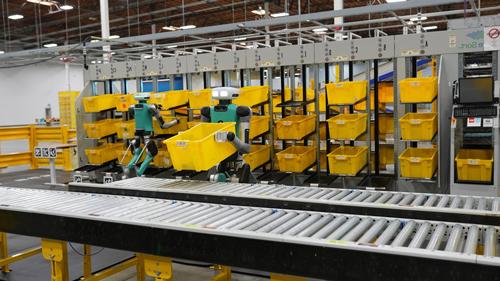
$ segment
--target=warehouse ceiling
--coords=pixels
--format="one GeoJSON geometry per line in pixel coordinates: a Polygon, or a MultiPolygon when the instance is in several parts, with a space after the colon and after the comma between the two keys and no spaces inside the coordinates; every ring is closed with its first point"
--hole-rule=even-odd
{"type": "MultiPolygon", "coordinates": [[[[100,37],[100,23],[99,0],[19,0],[0,0],[0,51],[9,52],[41,48],[48,46],[71,44],[94,41],[100,37]],[[23,15],[22,19],[13,20],[8,17],[16,14],[23,15]],[[72,10],[63,10],[64,6],[71,6],[72,10]]],[[[125,37],[163,32],[169,32],[166,27],[177,27],[193,25],[197,27],[211,26],[228,23],[256,20],[264,17],[251,11],[264,9],[264,0],[109,0],[110,34],[116,37],[125,37]]],[[[463,13],[464,9],[472,9],[471,1],[467,0],[462,4],[457,4],[428,7],[421,10],[416,9],[348,17],[343,20],[347,23],[364,21],[358,25],[345,27],[346,32],[350,30],[363,37],[373,36],[374,29],[378,29],[388,34],[402,34],[402,21],[396,16],[416,15],[419,11],[423,13],[438,13],[444,11],[456,10],[458,13],[451,15],[430,17],[424,22],[424,26],[438,25],[438,29],[446,29],[446,20],[468,16],[475,16],[473,12],[463,13]],[[393,21],[380,23],[368,22],[392,16],[393,21]]],[[[269,4],[270,13],[287,12],[291,15],[304,14],[333,9],[333,0],[271,0],[269,4]]],[[[157,43],[166,44],[195,40],[199,43],[205,40],[205,44],[215,42],[209,39],[231,36],[265,35],[265,28],[258,30],[242,30],[186,38],[165,40],[157,43]]],[[[301,27],[328,25],[333,23],[333,19],[320,22],[306,22],[285,26],[273,26],[269,31],[292,30],[301,27]]],[[[359,7],[386,3],[386,0],[344,0],[344,8],[359,7]]],[[[293,42],[295,37],[292,33],[282,32],[272,38],[293,42]]],[[[481,0],[479,8],[495,7],[499,4],[498,0],[481,0]]],[[[311,40],[321,40],[322,36],[309,30],[300,35],[311,40]]],[[[499,10],[491,10],[480,13],[484,15],[497,14],[499,10]]],[[[328,30],[329,35],[334,30],[328,30]]]]}

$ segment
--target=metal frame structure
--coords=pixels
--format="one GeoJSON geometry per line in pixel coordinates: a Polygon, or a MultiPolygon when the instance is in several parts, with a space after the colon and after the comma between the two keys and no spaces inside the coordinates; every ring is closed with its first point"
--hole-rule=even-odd
{"type": "Polygon", "coordinates": [[[498,227],[469,224],[456,224],[434,221],[425,221],[339,214],[248,207],[106,195],[10,188],[0,188],[0,231],[42,237],[46,239],[77,242],[161,256],[213,262],[224,265],[333,280],[365,280],[377,275],[377,280],[398,280],[447,279],[452,271],[454,280],[497,280],[500,261],[495,249],[498,245],[498,227]],[[483,254],[476,254],[477,244],[484,244],[483,254]]]}
{"type": "MultiPolygon", "coordinates": [[[[205,81],[210,77],[210,72],[220,71],[226,74],[230,71],[239,71],[245,73],[254,70],[267,69],[268,75],[272,74],[272,69],[284,66],[291,66],[310,65],[314,73],[318,73],[319,68],[314,65],[323,65],[331,63],[339,64],[353,62],[366,61],[368,65],[372,66],[372,61],[385,59],[394,61],[394,84],[400,79],[406,77],[407,66],[405,62],[411,58],[426,56],[450,56],[462,53],[483,51],[482,27],[469,29],[454,30],[426,33],[356,39],[343,41],[327,41],[320,43],[311,43],[299,45],[289,45],[270,47],[231,51],[221,51],[215,48],[212,53],[206,53],[145,60],[120,62],[105,64],[90,65],[85,73],[86,86],[80,97],[78,115],[78,131],[83,132],[82,128],[83,122],[88,122],[92,120],[88,113],[84,115],[81,104],[81,98],[99,93],[110,93],[104,86],[95,87],[93,82],[106,82],[102,86],[117,80],[122,83],[122,89],[126,89],[127,80],[137,80],[137,84],[143,77],[150,77],[182,75],[186,83],[185,88],[192,88],[191,76],[196,73],[204,73],[205,81]]],[[[446,179],[450,175],[447,169],[450,132],[448,124],[449,110],[445,107],[451,103],[446,94],[440,94],[438,99],[439,109],[439,132],[438,137],[440,162],[437,182],[433,183],[435,191],[447,192],[449,184],[446,179]]],[[[89,146],[88,141],[79,133],[79,148],[81,164],[85,163],[84,149],[89,146]]],[[[399,173],[398,163],[399,133],[396,129],[395,136],[395,173],[399,173]]],[[[443,72],[443,63],[447,61],[442,59],[440,63],[440,91],[445,91],[447,82],[443,72]]],[[[398,181],[398,188],[411,191],[421,186],[412,182],[408,185],[402,181],[398,181]]],[[[398,101],[398,91],[395,85],[395,101],[398,101]]],[[[395,113],[395,128],[398,128],[398,117],[395,113]]],[[[317,101],[319,88],[315,86],[315,96],[317,101]]],[[[268,81],[271,87],[272,76],[269,76],[268,81]]],[[[318,178],[321,178],[320,169],[318,169],[318,178]]],[[[272,108],[272,99],[270,99],[270,108],[272,108]]],[[[366,71],[367,75],[371,73],[371,66],[370,71],[366,71]]],[[[320,79],[317,74],[312,74],[316,77],[320,79]]],[[[395,112],[398,107],[395,103],[395,112]]]]}

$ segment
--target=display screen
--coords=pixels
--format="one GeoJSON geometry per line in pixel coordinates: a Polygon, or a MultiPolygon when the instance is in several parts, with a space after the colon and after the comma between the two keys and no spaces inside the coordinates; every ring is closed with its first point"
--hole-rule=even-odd
{"type": "Polygon", "coordinates": [[[463,78],[459,80],[459,102],[462,104],[487,103],[493,103],[493,92],[494,86],[492,77],[482,77],[478,78],[463,78]]]}

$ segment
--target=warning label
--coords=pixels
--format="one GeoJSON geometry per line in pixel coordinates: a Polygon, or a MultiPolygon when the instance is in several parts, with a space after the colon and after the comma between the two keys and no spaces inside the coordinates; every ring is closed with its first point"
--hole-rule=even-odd
{"type": "Polygon", "coordinates": [[[484,47],[485,51],[491,51],[500,50],[500,26],[495,26],[491,27],[486,27],[484,30],[484,47]]]}

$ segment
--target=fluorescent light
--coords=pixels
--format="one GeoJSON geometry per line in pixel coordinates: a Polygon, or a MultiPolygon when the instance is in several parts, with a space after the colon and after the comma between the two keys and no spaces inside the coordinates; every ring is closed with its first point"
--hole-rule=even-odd
{"type": "Polygon", "coordinates": [[[246,44],[247,43],[243,42],[238,43],[243,46],[246,46],[246,44]]]}
{"type": "Polygon", "coordinates": [[[251,13],[261,16],[264,16],[266,13],[266,11],[262,9],[263,8],[259,6],[259,9],[255,10],[252,10],[251,13]]]}
{"type": "Polygon", "coordinates": [[[248,39],[245,37],[238,37],[240,38],[235,38],[234,41],[245,41],[248,39]]]}
{"type": "Polygon", "coordinates": [[[318,32],[313,32],[318,35],[324,35],[328,33],[324,31],[320,31],[318,32]]]}
{"type": "Polygon", "coordinates": [[[37,0],[28,0],[26,1],[34,4],[38,4],[48,6],[53,6],[57,4],[51,1],[37,0]]]}
{"type": "Polygon", "coordinates": [[[49,43],[42,45],[47,48],[57,47],[58,45],[55,43],[49,43]]]}
{"type": "Polygon", "coordinates": [[[408,1],[406,0],[386,0],[387,3],[391,3],[402,2],[408,1]]]}
{"type": "Polygon", "coordinates": [[[168,31],[174,31],[178,29],[177,27],[173,26],[165,26],[161,28],[168,31]]]}
{"type": "Polygon", "coordinates": [[[280,17],[289,16],[289,13],[285,12],[281,12],[277,13],[273,13],[269,16],[274,17],[280,17]]]}
{"type": "Polygon", "coordinates": [[[152,57],[152,55],[147,55],[147,54],[142,57],[145,59],[151,59],[152,57]]]}
{"type": "Polygon", "coordinates": [[[75,8],[71,5],[66,4],[59,7],[61,8],[59,9],[67,11],[70,10],[74,9],[75,8]]]}
{"type": "Polygon", "coordinates": [[[438,29],[438,26],[434,25],[435,26],[426,26],[422,28],[427,31],[431,30],[435,30],[438,29]]]}
{"type": "Polygon", "coordinates": [[[180,26],[179,29],[183,30],[192,29],[196,28],[196,25],[186,25],[184,26],[180,26]]]}
{"type": "Polygon", "coordinates": [[[5,51],[0,50],[0,54],[5,54],[5,51]]]}
{"type": "Polygon", "coordinates": [[[92,62],[91,60],[91,64],[96,64],[97,63],[94,59],[92,62]]]}
{"type": "Polygon", "coordinates": [[[427,20],[427,17],[423,16],[419,17],[416,17],[410,18],[410,21],[414,21],[413,22],[417,21],[421,20],[419,21],[423,21],[427,20]]]}
{"type": "Polygon", "coordinates": [[[179,46],[177,45],[168,45],[170,46],[167,46],[165,47],[170,49],[172,48],[176,48],[179,46]]]}
{"type": "Polygon", "coordinates": [[[99,42],[101,41],[97,39],[93,39],[89,42],[94,43],[99,42]]]}
{"type": "Polygon", "coordinates": [[[322,28],[316,28],[312,30],[314,33],[323,33],[329,30],[327,29],[329,28],[324,27],[320,27],[322,28]]]}
{"type": "Polygon", "coordinates": [[[121,37],[118,35],[112,35],[107,38],[109,39],[118,39],[121,37]]]}
{"type": "Polygon", "coordinates": [[[20,14],[11,14],[13,15],[9,15],[8,18],[12,20],[19,20],[24,18],[24,16],[20,14]]]}

